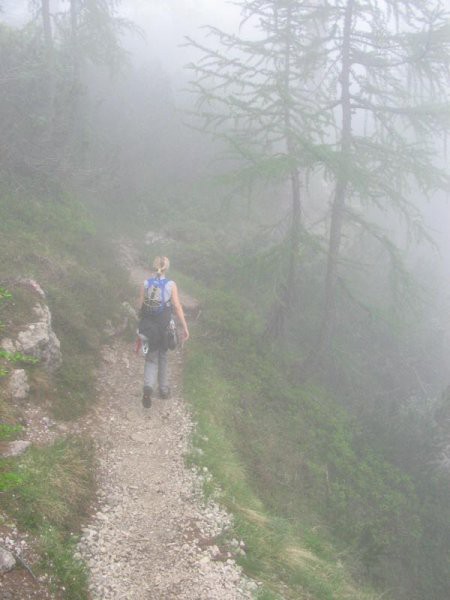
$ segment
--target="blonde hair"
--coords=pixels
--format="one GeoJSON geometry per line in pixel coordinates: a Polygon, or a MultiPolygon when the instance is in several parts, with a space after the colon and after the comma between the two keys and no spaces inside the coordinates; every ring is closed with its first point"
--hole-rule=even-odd
{"type": "Polygon", "coordinates": [[[168,257],[162,256],[158,256],[154,259],[153,263],[153,267],[156,272],[158,276],[161,276],[164,272],[168,270],[170,266],[170,262],[168,257]]]}

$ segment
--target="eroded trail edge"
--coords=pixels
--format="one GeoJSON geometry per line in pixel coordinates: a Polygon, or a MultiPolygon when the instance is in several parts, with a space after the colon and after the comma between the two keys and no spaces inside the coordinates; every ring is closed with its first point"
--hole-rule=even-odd
{"type": "Polygon", "coordinates": [[[155,398],[149,411],[141,406],[143,358],[135,355],[131,344],[118,340],[103,350],[103,360],[98,372],[98,387],[99,401],[94,436],[98,457],[99,509],[83,529],[79,549],[89,568],[92,599],[213,600],[238,600],[250,598],[257,585],[244,577],[234,558],[243,549],[240,540],[234,540],[226,551],[218,545],[217,536],[230,527],[230,518],[214,501],[204,502],[201,491],[202,480],[208,473],[201,474],[186,466],[184,457],[189,450],[193,423],[183,399],[181,386],[183,359],[181,351],[171,353],[170,361],[172,398],[164,400],[155,398]]]}

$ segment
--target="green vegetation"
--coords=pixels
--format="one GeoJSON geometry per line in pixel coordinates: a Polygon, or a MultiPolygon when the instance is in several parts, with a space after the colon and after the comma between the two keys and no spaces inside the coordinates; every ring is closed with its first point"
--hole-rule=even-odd
{"type": "MultiPolygon", "coordinates": [[[[47,396],[56,417],[68,419],[81,416],[92,400],[93,371],[100,346],[104,339],[103,331],[109,318],[113,322],[119,318],[121,302],[129,297],[130,289],[127,276],[121,268],[111,260],[110,241],[96,234],[94,223],[87,210],[71,198],[41,199],[17,198],[14,202],[4,195],[0,200],[0,208],[3,217],[0,226],[0,252],[5,259],[0,269],[0,280],[12,272],[36,279],[46,292],[52,315],[52,325],[60,341],[64,364],[56,375],[53,385],[49,386],[47,396]]],[[[13,335],[31,316],[36,296],[18,286],[13,291],[12,297],[5,301],[2,317],[4,322],[2,336],[13,335]]]]}
{"type": "MultiPolygon", "coordinates": [[[[442,498],[450,486],[437,476],[432,493],[425,502],[421,481],[386,460],[366,432],[326,387],[298,382],[286,364],[285,357],[261,343],[261,322],[250,303],[227,288],[227,292],[217,291],[197,289],[205,303],[200,327],[189,347],[185,379],[185,390],[199,424],[192,459],[201,467],[207,467],[213,477],[205,483],[206,493],[213,493],[217,483],[220,487],[220,499],[235,516],[236,534],[246,540],[248,551],[241,563],[249,574],[266,584],[266,594],[274,593],[287,598],[375,598],[375,592],[362,592],[363,580],[392,580],[403,575],[394,557],[400,557],[406,571],[420,573],[415,582],[417,599],[445,586],[426,576],[420,558],[425,545],[429,548],[434,535],[430,531],[430,519],[434,521],[428,502],[442,498]]],[[[403,597],[409,586],[402,582],[394,597],[403,597]]],[[[442,550],[445,546],[444,533],[435,544],[442,550]]]]}
{"type": "MultiPolygon", "coordinates": [[[[221,485],[219,499],[234,515],[234,529],[230,534],[246,541],[246,555],[238,560],[250,576],[265,583],[257,598],[314,598],[325,600],[376,598],[373,593],[363,591],[352,582],[347,569],[343,566],[331,544],[326,530],[312,523],[311,507],[306,513],[305,499],[298,495],[295,516],[285,509],[285,516],[280,516],[277,505],[280,494],[286,499],[291,493],[291,502],[295,500],[284,476],[287,474],[280,460],[281,451],[286,464],[298,458],[287,449],[274,453],[276,442],[276,432],[267,426],[261,430],[266,397],[260,390],[253,390],[261,405],[246,406],[246,401],[251,398],[250,389],[244,389],[252,383],[244,377],[234,384],[221,371],[211,352],[212,348],[195,343],[190,349],[186,372],[185,391],[193,406],[198,428],[194,443],[201,453],[193,451],[193,459],[200,467],[207,467],[214,479],[206,482],[205,489],[208,493],[216,492],[214,481],[221,485]],[[255,409],[259,409],[260,417],[255,414],[255,409]]],[[[285,432],[284,441],[295,432],[285,432]]],[[[314,490],[314,482],[310,482],[309,491],[314,490]]],[[[315,491],[319,493],[324,486],[317,486],[315,491]]]]}
{"type": "MultiPolygon", "coordinates": [[[[61,368],[52,376],[37,368],[36,360],[18,353],[0,352],[0,366],[6,376],[11,363],[27,368],[32,390],[31,401],[43,403],[57,418],[72,419],[84,413],[93,401],[93,375],[107,319],[114,323],[120,313],[120,303],[131,295],[127,276],[111,259],[110,241],[99,236],[87,211],[71,198],[30,199],[23,197],[10,198],[3,196],[0,200],[2,219],[0,225],[0,251],[4,259],[0,268],[0,280],[15,275],[36,279],[45,291],[52,316],[52,326],[61,342],[63,361],[61,368]]],[[[66,440],[46,448],[31,448],[21,460],[2,460],[0,467],[0,504],[3,510],[37,538],[41,557],[40,570],[50,574],[51,581],[60,589],[65,588],[64,597],[70,600],[87,599],[87,577],[84,565],[74,558],[76,532],[83,517],[87,514],[94,490],[92,448],[82,440],[66,440]]],[[[8,290],[2,289],[0,312],[2,337],[12,337],[34,318],[32,309],[39,298],[27,288],[12,284],[8,290]]],[[[21,414],[9,407],[4,391],[4,377],[0,385],[2,424],[0,428],[0,439],[9,440],[19,436],[21,429],[16,423],[21,414]]]]}
{"type": "Polygon", "coordinates": [[[32,532],[39,540],[42,559],[40,566],[43,572],[49,572],[54,579],[54,583],[65,588],[65,597],[71,600],[80,600],[87,599],[87,576],[83,565],[73,557],[76,540],[72,532],[77,529],[82,518],[88,513],[93,494],[94,486],[92,466],[93,452],[91,444],[79,439],[66,439],[44,448],[31,448],[23,458],[8,461],[10,470],[8,485],[3,491],[2,505],[20,526],[32,532]]]}
{"type": "MultiPolygon", "coordinates": [[[[120,303],[129,297],[130,291],[127,276],[111,259],[111,243],[98,235],[86,210],[71,199],[31,200],[17,197],[16,201],[3,197],[0,201],[2,220],[0,224],[0,251],[5,259],[0,268],[0,281],[11,274],[36,279],[45,291],[52,314],[52,326],[61,342],[63,361],[61,368],[52,376],[37,368],[36,360],[18,353],[0,351],[0,366],[6,376],[11,363],[26,367],[31,385],[31,401],[43,403],[57,418],[70,419],[81,416],[93,402],[94,371],[107,319],[114,323],[120,312],[120,303]]],[[[74,558],[76,532],[83,517],[87,514],[94,489],[92,448],[82,440],[65,440],[46,448],[31,448],[21,460],[2,460],[0,467],[0,507],[37,538],[41,557],[40,567],[69,600],[87,599],[87,577],[84,565],[74,558]]],[[[33,317],[32,309],[39,298],[27,288],[12,284],[11,290],[2,289],[0,313],[2,337],[14,337],[33,317]]],[[[22,429],[16,423],[21,414],[10,408],[4,393],[5,376],[0,382],[1,414],[0,439],[9,440],[17,437],[22,429]]]]}
{"type": "Polygon", "coordinates": [[[17,471],[20,475],[21,484],[15,495],[14,504],[11,504],[12,513],[16,515],[18,522],[32,530],[37,530],[48,524],[57,527],[63,527],[68,530],[76,524],[79,515],[87,510],[93,482],[90,468],[92,453],[90,445],[78,440],[65,439],[45,448],[33,448],[18,461],[17,471]]]}
{"type": "MultiPolygon", "coordinates": [[[[328,1],[325,8],[306,1],[238,0],[252,32],[247,38],[245,23],[236,34],[212,29],[194,66],[197,105],[190,107],[216,141],[183,127],[175,106],[174,83],[156,66],[125,69],[118,34],[126,25],[113,0],[62,3],[57,15],[41,0],[27,26],[19,29],[0,22],[0,128],[5,148],[0,166],[0,337],[13,337],[31,320],[37,296],[11,281],[21,277],[35,278],[45,291],[54,329],[61,342],[63,366],[50,375],[19,353],[0,351],[0,442],[19,437],[20,407],[10,403],[5,392],[8,372],[15,365],[25,366],[31,385],[30,403],[39,403],[59,419],[74,419],[85,413],[94,399],[94,370],[107,321],[117,322],[121,302],[132,296],[126,274],[114,262],[114,248],[121,235],[165,232],[172,241],[145,247],[146,254],[168,253],[179,273],[173,273],[184,289],[205,302],[188,351],[186,389],[199,425],[192,459],[213,475],[204,479],[207,493],[217,493],[235,516],[234,535],[244,538],[248,548],[240,560],[249,574],[264,582],[258,599],[359,600],[381,595],[399,600],[449,599],[450,482],[439,461],[449,439],[448,345],[443,325],[448,319],[448,293],[431,258],[418,270],[412,241],[428,238],[421,221],[425,195],[449,187],[437,141],[450,130],[447,106],[449,41],[448,12],[438,0],[328,1]],[[423,290],[404,267],[411,264],[423,290]]],[[[86,575],[73,556],[74,535],[92,494],[92,449],[82,440],[65,440],[0,464],[0,507],[41,540],[43,564],[68,598],[86,598],[86,575]]]]}
{"type": "MultiPolygon", "coordinates": [[[[0,207],[0,339],[14,337],[35,319],[33,308],[42,299],[28,287],[20,284],[20,278],[34,278],[45,292],[52,317],[52,327],[61,343],[63,364],[56,373],[47,373],[29,357],[2,349],[0,355],[0,440],[4,443],[21,435],[19,424],[23,417],[21,403],[10,403],[7,376],[13,365],[26,368],[31,390],[29,402],[41,404],[45,411],[60,419],[72,419],[84,414],[94,400],[94,371],[108,321],[114,326],[120,318],[121,302],[131,297],[128,276],[114,261],[115,247],[107,223],[98,232],[86,199],[91,196],[92,178],[98,175],[86,155],[89,144],[89,120],[82,71],[94,64],[119,64],[122,55],[116,35],[126,22],[114,19],[114,3],[93,1],[88,4],[70,3],[56,15],[50,13],[48,2],[37,3],[30,23],[19,30],[0,22],[0,77],[6,84],[0,102],[0,126],[7,151],[1,164],[0,207]],[[78,26],[88,36],[79,45],[78,26]]],[[[83,566],[73,558],[76,530],[89,508],[94,486],[92,477],[94,457],[91,446],[82,439],[58,441],[50,447],[29,449],[23,458],[2,460],[0,466],[0,509],[38,540],[42,558],[41,566],[58,588],[58,595],[75,600],[87,598],[86,574],[83,566]]]]}
{"type": "Polygon", "coordinates": [[[18,435],[22,430],[22,426],[15,425],[15,426],[2,423],[1,425],[0,423],[0,441],[3,441],[12,439],[18,435]]]}

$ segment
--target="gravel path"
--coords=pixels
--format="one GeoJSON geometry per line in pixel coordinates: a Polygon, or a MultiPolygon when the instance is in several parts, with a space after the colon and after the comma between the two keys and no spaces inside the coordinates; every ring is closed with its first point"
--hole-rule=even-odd
{"type": "Polygon", "coordinates": [[[181,394],[182,355],[178,351],[171,354],[171,376],[172,398],[167,400],[155,398],[149,411],[141,406],[143,358],[135,355],[130,345],[119,341],[104,350],[103,361],[98,374],[99,403],[94,436],[98,450],[99,464],[100,508],[84,529],[78,550],[90,568],[90,586],[93,599],[166,600],[239,600],[252,598],[257,585],[243,576],[234,559],[246,550],[241,539],[218,543],[217,536],[230,526],[229,517],[214,502],[204,503],[200,491],[201,479],[210,475],[206,472],[201,475],[185,466],[184,457],[188,450],[193,426],[181,394]]]}

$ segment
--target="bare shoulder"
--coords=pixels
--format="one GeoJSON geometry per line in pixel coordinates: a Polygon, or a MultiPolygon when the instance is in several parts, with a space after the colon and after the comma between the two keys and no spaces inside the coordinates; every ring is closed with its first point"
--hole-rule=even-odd
{"type": "Polygon", "coordinates": [[[172,290],[171,290],[174,300],[177,300],[179,296],[178,292],[178,288],[176,282],[174,281],[172,281],[172,290]]]}

